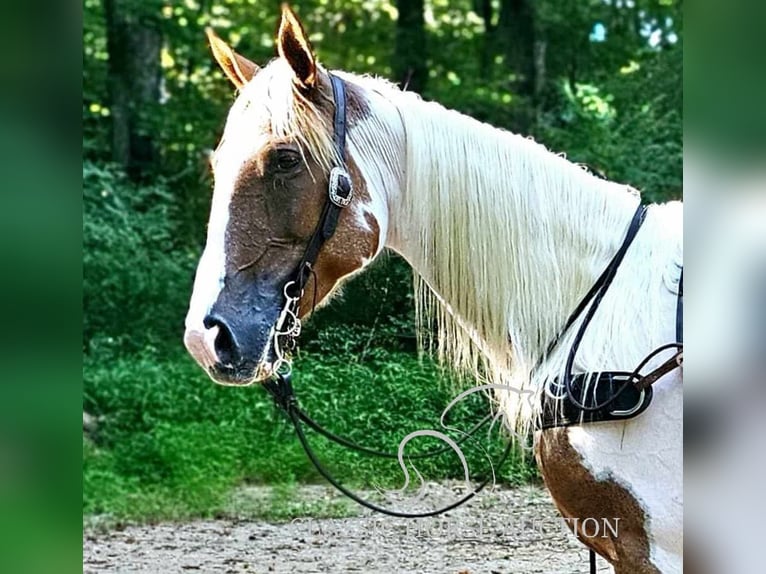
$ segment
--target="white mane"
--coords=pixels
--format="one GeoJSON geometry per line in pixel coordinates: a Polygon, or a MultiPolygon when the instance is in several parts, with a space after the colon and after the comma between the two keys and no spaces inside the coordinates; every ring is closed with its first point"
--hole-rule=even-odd
{"type": "MultiPolygon", "coordinates": [[[[384,181],[378,165],[373,179],[387,197],[389,220],[388,245],[406,257],[416,271],[417,315],[421,333],[431,333],[435,321],[437,353],[458,369],[467,370],[480,381],[539,391],[541,382],[561,374],[576,326],[530,378],[530,372],[577,304],[618,249],[640,197],[632,188],[602,180],[531,140],[482,123],[374,79],[343,76],[371,91],[372,106],[381,97],[396,108],[398,119],[381,107],[379,116],[350,135],[366,176],[374,162],[399,165],[388,170],[390,181],[384,181]],[[399,139],[405,157],[392,158],[391,145],[399,139]],[[401,190],[398,197],[389,196],[398,186],[401,190]]],[[[657,333],[659,301],[670,294],[663,282],[665,268],[680,256],[680,210],[653,207],[585,337],[576,365],[584,370],[633,369],[653,346],[668,342],[657,333]]],[[[536,409],[517,392],[495,393],[512,425],[527,432],[536,409]]]]}

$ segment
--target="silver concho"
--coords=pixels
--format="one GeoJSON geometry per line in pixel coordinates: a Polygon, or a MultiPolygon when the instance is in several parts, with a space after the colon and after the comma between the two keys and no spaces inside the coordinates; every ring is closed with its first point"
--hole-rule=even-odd
{"type": "Polygon", "coordinates": [[[353,186],[350,176],[346,170],[340,167],[335,167],[330,171],[329,182],[329,198],[334,204],[340,207],[345,207],[349,205],[353,195],[353,186]],[[345,178],[348,183],[349,189],[348,198],[338,194],[339,188],[341,184],[341,178],[345,178]]]}

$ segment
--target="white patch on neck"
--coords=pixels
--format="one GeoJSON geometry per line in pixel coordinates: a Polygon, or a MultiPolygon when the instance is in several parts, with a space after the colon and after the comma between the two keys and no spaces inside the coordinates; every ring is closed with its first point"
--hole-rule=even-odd
{"type": "Polygon", "coordinates": [[[361,229],[371,230],[367,218],[368,213],[376,220],[379,230],[377,250],[367,262],[373,260],[384,248],[389,238],[390,207],[394,198],[399,195],[402,183],[400,163],[404,148],[404,131],[401,119],[394,105],[374,89],[378,82],[374,79],[356,76],[335,70],[333,73],[343,78],[346,82],[357,85],[363,89],[370,112],[366,117],[360,119],[350,128],[348,141],[349,153],[360,170],[370,197],[367,203],[358,205],[355,211],[356,221],[361,229]]]}

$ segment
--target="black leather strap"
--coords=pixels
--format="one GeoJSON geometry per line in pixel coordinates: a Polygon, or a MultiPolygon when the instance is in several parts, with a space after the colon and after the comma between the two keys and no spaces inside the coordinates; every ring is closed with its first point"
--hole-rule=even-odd
{"type": "Polygon", "coordinates": [[[338,158],[345,164],[346,113],[346,101],[345,87],[343,81],[337,76],[330,74],[330,78],[332,86],[335,105],[334,122],[334,137],[336,148],[338,158]]]}
{"type": "Polygon", "coordinates": [[[571,392],[577,402],[581,404],[590,405],[609,402],[609,408],[593,411],[583,411],[571,401],[563,388],[554,381],[547,383],[546,393],[543,398],[540,428],[545,429],[570,426],[585,423],[625,420],[635,417],[645,411],[652,401],[652,388],[648,387],[643,392],[631,383],[632,372],[605,372],[598,374],[589,373],[574,375],[571,380],[571,392]]]}
{"type": "Polygon", "coordinates": [[[631,418],[646,409],[651,401],[652,395],[651,389],[641,390],[635,388],[635,373],[613,371],[599,373],[571,374],[577,351],[587,328],[614,278],[629,248],[636,236],[645,218],[646,207],[639,204],[632,218],[622,244],[605,269],[571,314],[563,328],[550,343],[538,365],[549,355],[583,312],[586,314],[577,332],[568,356],[562,382],[557,379],[546,383],[549,387],[542,395],[542,416],[539,424],[542,429],[574,424],[631,418]]]}
{"type": "MultiPolygon", "coordinates": [[[[578,400],[572,388],[572,370],[579,346],[590,323],[602,300],[609,288],[626,253],[636,236],[645,218],[646,209],[644,205],[639,205],[632,219],[622,244],[603,273],[596,282],[598,288],[595,292],[589,307],[575,337],[566,362],[562,384],[569,400],[582,411],[591,412],[599,411],[609,406],[616,398],[611,398],[606,401],[586,404],[578,400]]],[[[567,325],[572,325],[578,317],[574,316],[568,320],[567,325]]],[[[575,311],[588,307],[581,302],[575,311]]]]}
{"type": "Polygon", "coordinates": [[[294,284],[291,288],[291,295],[296,296],[302,293],[308,281],[321,249],[325,242],[333,236],[337,228],[340,214],[343,208],[343,201],[349,201],[352,193],[352,184],[345,164],[346,130],[347,123],[346,114],[346,95],[344,83],[339,77],[330,74],[330,77],[335,105],[334,118],[334,140],[339,164],[334,168],[329,177],[328,197],[320,215],[319,222],[308,243],[301,260],[297,267],[292,280],[294,284]]]}
{"type": "MultiPolygon", "coordinates": [[[[309,443],[302,426],[303,422],[310,420],[299,408],[293,389],[289,375],[279,375],[265,384],[265,388],[274,398],[278,406],[285,412],[293,427],[305,453],[317,471],[322,476],[335,488],[350,499],[371,510],[394,517],[415,518],[433,517],[445,513],[462,505],[471,499],[488,485],[495,480],[496,473],[507,459],[512,451],[513,441],[508,442],[499,460],[491,467],[490,471],[474,489],[448,505],[431,510],[416,512],[405,512],[380,506],[361,497],[337,480],[324,466],[309,443]]],[[[320,432],[332,440],[356,450],[364,451],[375,456],[399,459],[399,454],[391,455],[365,448],[340,438],[322,429],[320,432]]],[[[420,455],[407,456],[409,458],[425,458],[441,454],[445,449],[439,449],[420,455]]],[[[490,419],[485,417],[480,424],[481,426],[490,419]]],[[[475,426],[471,434],[481,427],[475,426]]]]}
{"type": "Polygon", "coordinates": [[[567,333],[577,319],[591,302],[594,302],[593,311],[597,307],[610,284],[629,247],[645,219],[646,207],[640,204],[634,213],[623,243],[608,265],[580,301],[568,318],[564,326],[549,344],[545,353],[538,362],[538,366],[546,359],[558,344],[563,336],[567,333]]]}

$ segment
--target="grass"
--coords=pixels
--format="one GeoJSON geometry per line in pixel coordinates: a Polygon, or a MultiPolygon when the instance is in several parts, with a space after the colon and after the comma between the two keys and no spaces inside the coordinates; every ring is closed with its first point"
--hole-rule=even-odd
{"type": "MultiPolygon", "coordinates": [[[[342,516],[356,511],[343,500],[296,501],[292,490],[300,483],[323,483],[303,452],[290,425],[259,386],[239,389],[215,386],[181,350],[168,356],[149,350],[133,356],[86,358],[84,368],[84,409],[98,419],[96,430],[83,438],[83,513],[118,522],[139,522],[239,515],[284,521],[299,516],[342,516]],[[270,485],[270,494],[249,502],[239,494],[245,485],[270,485]]],[[[294,385],[302,406],[318,421],[339,434],[369,446],[395,452],[402,437],[415,430],[437,428],[439,413],[454,395],[453,385],[433,363],[404,352],[374,351],[360,359],[358,354],[345,354],[332,358],[306,352],[297,359],[294,385]]],[[[345,484],[357,487],[401,487],[402,473],[396,461],[383,461],[345,451],[312,434],[310,439],[320,457],[345,484]]],[[[460,478],[463,471],[456,456],[446,455],[418,462],[417,468],[427,480],[460,478]]],[[[537,477],[532,462],[515,455],[498,474],[501,483],[523,483],[537,477]]],[[[450,423],[467,430],[488,411],[482,399],[476,396],[458,408],[450,423]]],[[[484,452],[466,445],[464,451],[474,476],[481,475],[488,465],[484,452]]],[[[495,438],[486,447],[495,461],[502,450],[502,440],[495,438]]],[[[438,444],[430,438],[411,443],[413,450],[430,449],[438,444]]]]}

